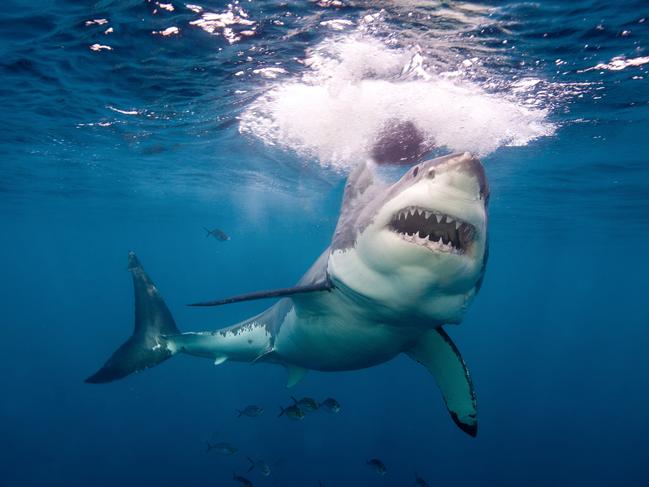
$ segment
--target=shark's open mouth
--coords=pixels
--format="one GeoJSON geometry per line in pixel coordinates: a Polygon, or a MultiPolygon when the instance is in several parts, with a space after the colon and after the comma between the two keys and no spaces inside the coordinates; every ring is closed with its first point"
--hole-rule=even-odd
{"type": "Polygon", "coordinates": [[[474,226],[453,217],[417,207],[409,207],[399,211],[393,218],[388,227],[406,241],[425,246],[435,251],[443,251],[457,253],[464,253],[474,241],[476,232],[474,226]]]}

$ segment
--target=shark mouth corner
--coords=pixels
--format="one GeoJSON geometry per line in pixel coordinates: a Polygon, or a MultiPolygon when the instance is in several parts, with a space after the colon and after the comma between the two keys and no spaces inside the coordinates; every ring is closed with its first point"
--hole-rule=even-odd
{"type": "Polygon", "coordinates": [[[464,254],[475,239],[476,231],[474,226],[451,216],[438,213],[418,207],[409,207],[401,210],[395,214],[388,226],[390,230],[400,236],[403,240],[423,246],[433,251],[460,254],[464,254]]]}

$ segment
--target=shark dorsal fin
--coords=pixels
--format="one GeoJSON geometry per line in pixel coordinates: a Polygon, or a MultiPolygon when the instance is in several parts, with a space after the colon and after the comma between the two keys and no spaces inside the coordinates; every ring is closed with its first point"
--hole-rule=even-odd
{"type": "Polygon", "coordinates": [[[354,204],[358,199],[374,182],[374,176],[371,165],[370,163],[366,161],[358,165],[350,174],[345,185],[342,207],[343,211],[347,207],[354,204]]]}
{"type": "Polygon", "coordinates": [[[328,279],[324,281],[317,283],[277,289],[254,292],[211,301],[193,303],[187,305],[194,307],[202,307],[217,306],[246,301],[262,299],[283,297],[316,292],[327,291],[331,291],[334,287],[328,279]]]}
{"type": "Polygon", "coordinates": [[[353,245],[358,227],[357,222],[359,215],[359,209],[362,208],[362,202],[367,200],[367,195],[373,192],[371,188],[376,187],[376,183],[373,163],[367,161],[360,164],[350,173],[345,186],[341,209],[332,241],[332,250],[349,247],[353,245]]]}

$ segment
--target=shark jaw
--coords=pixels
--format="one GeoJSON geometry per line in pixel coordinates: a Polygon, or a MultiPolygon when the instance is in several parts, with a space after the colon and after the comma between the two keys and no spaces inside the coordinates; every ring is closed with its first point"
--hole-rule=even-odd
{"type": "Polygon", "coordinates": [[[460,255],[465,253],[474,242],[476,231],[474,226],[458,218],[419,207],[411,206],[401,210],[394,215],[389,225],[389,229],[394,232],[405,241],[422,246],[434,252],[452,253],[460,255]]]}
{"type": "Polygon", "coordinates": [[[333,284],[356,299],[373,302],[367,308],[376,313],[375,320],[406,326],[434,327],[446,323],[459,323],[477,291],[483,274],[487,242],[487,210],[488,189],[482,166],[478,160],[469,154],[458,154],[423,162],[413,167],[395,184],[367,194],[367,200],[359,199],[357,222],[361,222],[353,245],[334,249],[329,259],[328,272],[333,284]]]}

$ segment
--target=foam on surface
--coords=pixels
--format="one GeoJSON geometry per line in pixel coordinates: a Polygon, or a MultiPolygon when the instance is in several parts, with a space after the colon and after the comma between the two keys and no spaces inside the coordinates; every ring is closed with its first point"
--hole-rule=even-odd
{"type": "Polygon", "coordinates": [[[430,72],[425,67],[425,58],[417,51],[390,47],[377,39],[354,33],[324,41],[309,52],[304,60],[307,70],[298,76],[279,79],[242,114],[239,131],[256,136],[268,144],[282,147],[316,159],[324,165],[343,169],[368,156],[378,133],[391,120],[410,120],[424,133],[427,140],[449,151],[470,151],[483,156],[502,146],[521,146],[538,137],[553,134],[554,126],[546,120],[547,110],[531,107],[516,99],[516,93],[498,94],[488,93],[479,85],[447,72],[430,72]]]}

